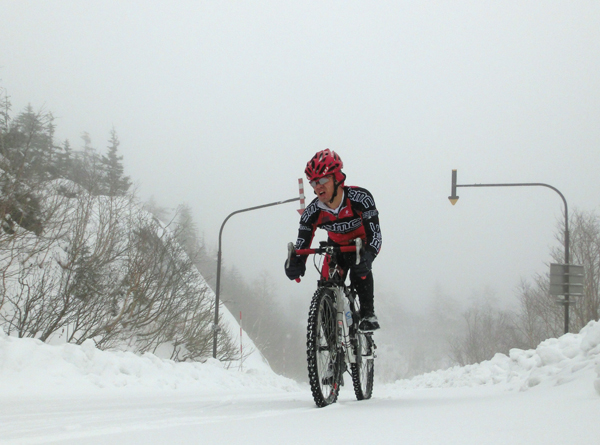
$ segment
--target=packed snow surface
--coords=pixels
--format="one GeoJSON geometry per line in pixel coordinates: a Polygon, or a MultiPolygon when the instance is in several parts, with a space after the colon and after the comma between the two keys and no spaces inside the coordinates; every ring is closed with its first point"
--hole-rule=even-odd
{"type": "Polygon", "coordinates": [[[36,340],[0,336],[0,444],[64,443],[156,444],[163,443],[242,443],[247,444],[322,443],[490,444],[600,444],[600,322],[591,322],[581,332],[543,341],[535,350],[511,350],[509,355],[497,354],[493,359],[474,365],[443,370],[388,384],[376,382],[373,399],[356,402],[348,375],[337,404],[321,409],[315,407],[308,386],[277,375],[261,360],[250,360],[240,369],[239,363],[224,364],[212,359],[204,363],[178,363],[147,354],[99,351],[90,340],[81,345],[48,345],[36,340]]]}

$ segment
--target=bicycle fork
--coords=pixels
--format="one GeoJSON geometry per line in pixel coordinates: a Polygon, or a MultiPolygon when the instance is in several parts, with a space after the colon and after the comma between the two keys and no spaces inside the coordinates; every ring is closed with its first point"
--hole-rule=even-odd
{"type": "Polygon", "coordinates": [[[352,340],[350,336],[349,327],[347,323],[346,310],[347,309],[345,303],[347,299],[346,294],[343,288],[339,286],[335,286],[336,304],[336,314],[338,347],[345,358],[346,363],[350,363],[352,364],[356,363],[356,358],[353,347],[351,342],[352,340]]]}

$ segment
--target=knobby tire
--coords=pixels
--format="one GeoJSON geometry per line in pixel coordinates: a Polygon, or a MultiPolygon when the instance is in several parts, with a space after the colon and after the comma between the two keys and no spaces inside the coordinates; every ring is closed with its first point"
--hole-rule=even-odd
{"type": "Polygon", "coordinates": [[[313,296],[309,312],[307,330],[307,356],[309,380],[314,400],[318,407],[323,407],[336,402],[339,393],[341,377],[340,364],[343,358],[337,348],[337,327],[336,316],[337,311],[332,290],[320,286],[313,296]]]}
{"type": "Polygon", "coordinates": [[[359,331],[355,333],[355,340],[354,344],[355,348],[356,362],[351,364],[351,371],[355,395],[358,400],[363,400],[371,398],[373,388],[374,372],[374,351],[375,347],[371,333],[366,334],[359,331]]]}

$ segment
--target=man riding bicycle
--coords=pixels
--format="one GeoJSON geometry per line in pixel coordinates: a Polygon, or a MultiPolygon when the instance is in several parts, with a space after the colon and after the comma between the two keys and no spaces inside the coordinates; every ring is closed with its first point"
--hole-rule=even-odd
{"type": "MultiPolygon", "coordinates": [[[[343,163],[340,157],[333,151],[326,149],[316,153],[306,166],[305,173],[317,196],[306,208],[301,216],[296,249],[302,249],[310,247],[316,228],[322,228],[328,232],[328,242],[333,245],[349,245],[355,238],[362,238],[366,250],[360,255],[360,264],[355,264],[355,254],[347,254],[343,257],[341,266],[345,271],[350,270],[350,281],[359,296],[361,321],[358,328],[364,332],[372,332],[380,327],[374,311],[374,284],[372,270],[372,263],[381,249],[382,240],[377,209],[373,197],[369,191],[363,188],[343,185],[347,176],[342,172],[343,163]]],[[[304,275],[306,258],[293,255],[288,263],[286,260],[286,274],[291,281],[304,275]]]]}

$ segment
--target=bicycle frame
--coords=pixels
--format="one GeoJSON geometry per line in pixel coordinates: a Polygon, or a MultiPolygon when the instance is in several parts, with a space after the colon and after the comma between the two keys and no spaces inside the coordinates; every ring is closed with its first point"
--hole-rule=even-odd
{"type": "Polygon", "coordinates": [[[353,293],[345,284],[345,274],[337,262],[337,255],[341,253],[351,253],[356,252],[356,264],[360,263],[360,254],[362,246],[362,239],[356,238],[355,245],[345,246],[332,246],[324,244],[317,248],[301,249],[295,250],[293,244],[289,242],[288,249],[288,261],[292,254],[303,256],[307,256],[313,254],[325,255],[325,259],[322,267],[320,271],[320,278],[318,281],[318,287],[326,287],[332,290],[335,296],[336,310],[336,318],[338,330],[338,347],[342,349],[344,355],[347,363],[355,364],[357,360],[354,353],[354,349],[351,344],[350,330],[348,324],[345,304],[347,300],[351,318],[355,324],[360,321],[355,317],[356,307],[355,297],[353,293]]]}

